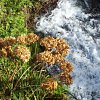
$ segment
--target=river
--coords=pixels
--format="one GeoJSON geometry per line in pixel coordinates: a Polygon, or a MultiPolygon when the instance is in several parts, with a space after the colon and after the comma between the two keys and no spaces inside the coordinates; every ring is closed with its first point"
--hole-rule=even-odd
{"type": "MultiPolygon", "coordinates": [[[[70,54],[67,56],[66,57],[68,60],[74,64],[74,69],[72,73],[73,79],[73,83],[70,87],[70,91],[79,99],[77,100],[100,100],[100,19],[98,18],[91,17],[91,14],[89,13],[85,13],[82,7],[83,6],[78,5],[76,1],[74,0],[59,0],[57,7],[53,10],[52,11],[50,15],[47,15],[41,16],[40,20],[37,23],[36,28],[37,26],[37,31],[41,31],[46,35],[51,35],[55,37],[58,37],[66,39],[66,40],[69,44],[71,48],[70,54]]],[[[88,7],[88,2],[87,4],[87,9],[88,7]]],[[[73,97],[72,100],[74,100],[73,97]]]]}

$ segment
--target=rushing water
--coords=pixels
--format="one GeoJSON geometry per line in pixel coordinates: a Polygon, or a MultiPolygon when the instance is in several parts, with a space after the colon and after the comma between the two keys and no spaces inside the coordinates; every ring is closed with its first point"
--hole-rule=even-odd
{"type": "MultiPolygon", "coordinates": [[[[38,21],[37,26],[37,30],[40,31],[44,32],[46,36],[47,35],[50,34],[55,37],[58,37],[66,39],[68,42],[71,48],[71,52],[70,53],[67,57],[74,65],[74,69],[72,73],[73,79],[74,80],[72,85],[70,86],[70,90],[78,99],[79,100],[100,100],[100,19],[96,19],[90,18],[90,14],[85,14],[80,6],[76,5],[76,4],[75,0],[61,0],[58,2],[58,6],[52,11],[51,15],[47,16],[42,16],[40,20],[38,21]]],[[[72,100],[74,100],[73,98],[72,100]]]]}

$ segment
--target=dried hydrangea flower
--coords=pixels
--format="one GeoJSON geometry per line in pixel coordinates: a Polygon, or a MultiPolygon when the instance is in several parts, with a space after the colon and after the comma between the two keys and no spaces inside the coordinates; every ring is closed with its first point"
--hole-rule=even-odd
{"type": "Polygon", "coordinates": [[[3,47],[0,51],[0,57],[7,57],[7,53],[5,49],[3,47]]]}
{"type": "Polygon", "coordinates": [[[53,56],[55,58],[55,62],[58,63],[63,62],[64,61],[64,57],[59,53],[54,53],[53,56]]]}
{"type": "Polygon", "coordinates": [[[49,36],[47,37],[46,37],[42,39],[41,38],[40,45],[45,47],[46,50],[53,50],[51,49],[56,48],[57,44],[57,43],[53,37],[49,36]]]}
{"type": "Polygon", "coordinates": [[[37,42],[35,41],[39,40],[39,36],[37,36],[37,35],[33,33],[29,33],[26,38],[26,40],[27,44],[31,44],[37,42]]]}
{"type": "Polygon", "coordinates": [[[1,49],[4,45],[4,39],[2,38],[0,38],[0,47],[1,49]]]}
{"type": "Polygon", "coordinates": [[[72,71],[73,69],[73,67],[72,63],[68,62],[64,62],[66,61],[60,63],[60,67],[62,70],[67,72],[68,73],[72,71]]]}
{"type": "Polygon", "coordinates": [[[61,82],[62,82],[68,85],[72,84],[72,80],[73,82],[71,75],[65,71],[66,72],[62,72],[59,77],[60,77],[61,82]]]}
{"type": "Polygon", "coordinates": [[[11,46],[16,43],[16,38],[14,37],[9,36],[11,37],[5,37],[4,40],[4,46],[11,46]]]}
{"type": "Polygon", "coordinates": [[[55,78],[48,78],[46,81],[41,84],[41,86],[43,89],[51,91],[57,89],[58,84],[56,80],[53,79],[55,78]]]}
{"type": "Polygon", "coordinates": [[[11,37],[6,37],[3,39],[4,38],[0,38],[0,46],[1,48],[7,46],[11,46],[16,43],[16,38],[14,37],[9,36],[11,37]]]}
{"type": "Polygon", "coordinates": [[[31,44],[37,41],[38,39],[39,41],[39,36],[35,35],[37,34],[31,33],[27,35],[24,34],[20,36],[17,37],[17,42],[21,44],[31,44]]]}
{"type": "Polygon", "coordinates": [[[66,56],[69,52],[69,46],[64,39],[57,38],[56,41],[57,39],[57,45],[56,49],[57,47],[57,52],[63,55],[64,56],[66,56]]]}
{"type": "Polygon", "coordinates": [[[45,62],[49,64],[54,64],[55,62],[55,60],[51,52],[49,51],[45,51],[41,53],[39,53],[36,57],[37,61],[40,62],[45,62]]]}
{"type": "Polygon", "coordinates": [[[22,44],[26,44],[26,37],[28,37],[24,34],[22,35],[17,37],[17,43],[22,44]]]}
{"type": "Polygon", "coordinates": [[[4,57],[2,56],[8,57],[12,55],[12,51],[11,46],[7,46],[3,47],[0,51],[0,57],[4,57]]]}
{"type": "Polygon", "coordinates": [[[16,56],[24,62],[28,62],[30,58],[30,52],[28,48],[24,46],[17,46],[14,50],[14,52],[15,56],[16,56]]]}
{"type": "Polygon", "coordinates": [[[12,55],[13,52],[11,46],[5,46],[4,49],[5,49],[7,53],[7,57],[13,56],[12,55]]]}
{"type": "Polygon", "coordinates": [[[40,45],[45,47],[46,50],[51,50],[55,48],[56,48],[56,51],[54,52],[59,53],[64,56],[68,54],[69,50],[69,46],[64,39],[56,38],[56,39],[52,37],[48,36],[49,37],[46,37],[42,39],[41,38],[40,45]]]}

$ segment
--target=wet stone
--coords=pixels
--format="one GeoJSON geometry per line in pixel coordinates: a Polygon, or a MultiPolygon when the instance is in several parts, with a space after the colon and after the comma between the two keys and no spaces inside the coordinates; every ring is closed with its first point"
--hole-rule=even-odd
{"type": "Polygon", "coordinates": [[[46,66],[46,70],[47,70],[49,74],[54,76],[59,74],[63,71],[59,68],[59,65],[55,64],[53,65],[48,65],[46,66]]]}

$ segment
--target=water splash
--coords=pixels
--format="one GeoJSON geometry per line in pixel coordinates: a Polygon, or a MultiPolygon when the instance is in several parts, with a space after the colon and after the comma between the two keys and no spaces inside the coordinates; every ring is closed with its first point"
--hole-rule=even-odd
{"type": "Polygon", "coordinates": [[[73,72],[72,74],[74,81],[72,85],[70,87],[70,91],[74,93],[78,98],[80,100],[100,100],[100,59],[100,19],[95,19],[91,18],[90,20],[90,14],[85,14],[80,7],[77,6],[75,0],[60,0],[58,3],[58,7],[53,10],[50,16],[42,16],[40,20],[38,21],[37,26],[37,30],[45,33],[45,35],[51,34],[52,36],[57,37],[63,38],[67,40],[71,47],[71,51],[68,57],[75,67],[73,72]]]}

